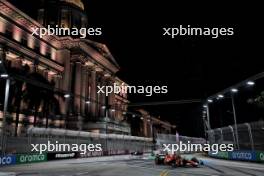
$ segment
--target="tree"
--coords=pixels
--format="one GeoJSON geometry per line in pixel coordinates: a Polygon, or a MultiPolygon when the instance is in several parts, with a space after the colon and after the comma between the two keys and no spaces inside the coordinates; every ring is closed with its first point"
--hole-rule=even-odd
{"type": "MultiPolygon", "coordinates": [[[[15,135],[16,137],[18,132],[19,116],[22,110],[25,115],[26,115],[25,111],[33,110],[34,116],[34,123],[33,121],[34,126],[37,126],[37,116],[43,115],[42,117],[46,118],[46,127],[48,127],[48,119],[56,115],[60,114],[59,103],[55,96],[55,92],[54,91],[55,85],[54,81],[49,81],[42,75],[35,70],[32,72],[30,72],[30,67],[27,65],[18,68],[16,67],[12,67],[9,64],[8,68],[8,72],[11,76],[11,81],[9,99],[10,99],[8,109],[9,112],[15,112],[15,135]],[[16,79],[18,75],[20,79],[16,79]],[[43,84],[45,86],[39,86],[43,84]],[[21,107],[23,103],[24,107],[21,107]]],[[[1,81],[0,88],[4,90],[5,83],[1,81]]],[[[0,96],[0,100],[2,101],[4,96],[0,96]]],[[[1,91],[0,94],[2,95],[5,91],[1,91]]]]}
{"type": "Polygon", "coordinates": [[[50,114],[57,115],[55,114],[60,114],[59,103],[55,96],[54,89],[55,83],[51,81],[50,83],[45,77],[44,77],[40,74],[36,72],[34,72],[30,74],[29,73],[28,78],[33,81],[39,82],[45,85],[50,88],[46,88],[39,86],[37,86],[28,82],[26,84],[25,89],[23,92],[23,100],[28,103],[27,104],[29,109],[33,109],[34,111],[34,121],[33,123],[35,127],[37,124],[37,120],[36,122],[37,117],[40,113],[38,112],[42,112],[42,116],[47,119],[46,120],[46,127],[48,127],[48,122],[49,116],[50,114]]]}

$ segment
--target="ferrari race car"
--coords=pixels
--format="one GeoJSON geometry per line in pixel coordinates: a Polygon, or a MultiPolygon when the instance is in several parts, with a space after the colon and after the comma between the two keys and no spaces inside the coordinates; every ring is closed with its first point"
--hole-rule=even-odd
{"type": "Polygon", "coordinates": [[[189,159],[186,157],[182,157],[181,155],[175,154],[157,154],[155,158],[155,164],[159,165],[160,164],[171,165],[173,167],[182,167],[186,166],[197,167],[200,165],[203,165],[203,162],[199,160],[195,157],[193,157],[189,159]]]}

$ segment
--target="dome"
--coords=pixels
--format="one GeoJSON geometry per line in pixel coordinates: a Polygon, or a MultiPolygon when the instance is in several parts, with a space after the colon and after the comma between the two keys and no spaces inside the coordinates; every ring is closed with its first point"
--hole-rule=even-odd
{"type": "Polygon", "coordinates": [[[83,11],[84,9],[84,5],[82,1],[80,0],[60,0],[71,4],[73,4],[78,7],[82,9],[83,11]]]}

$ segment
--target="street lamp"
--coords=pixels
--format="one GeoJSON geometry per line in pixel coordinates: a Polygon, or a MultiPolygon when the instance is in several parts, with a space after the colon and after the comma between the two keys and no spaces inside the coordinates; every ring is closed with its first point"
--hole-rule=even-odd
{"type": "Polygon", "coordinates": [[[92,103],[89,101],[84,102],[87,104],[88,104],[92,103]]]}
{"type": "Polygon", "coordinates": [[[7,78],[8,76],[9,75],[4,73],[0,75],[1,78],[7,78]]]}
{"type": "Polygon", "coordinates": [[[234,93],[238,92],[238,89],[234,88],[233,89],[232,87],[231,92],[234,93]]]}
{"type": "Polygon", "coordinates": [[[255,82],[251,81],[249,81],[248,80],[247,85],[251,86],[255,85],[255,82]]]}
{"type": "Polygon", "coordinates": [[[210,103],[212,103],[214,101],[211,99],[206,100],[210,103]]]}
{"type": "Polygon", "coordinates": [[[217,97],[221,99],[222,98],[224,98],[224,95],[220,94],[217,96],[217,97]]]}
{"type": "Polygon", "coordinates": [[[65,94],[64,97],[66,98],[70,98],[70,94],[65,94]]]}
{"type": "Polygon", "coordinates": [[[238,137],[237,124],[236,110],[235,105],[234,95],[232,93],[231,95],[231,100],[233,112],[234,123],[235,129],[236,140],[237,146],[238,151],[239,149],[239,142],[237,141],[239,141],[238,137]]]}

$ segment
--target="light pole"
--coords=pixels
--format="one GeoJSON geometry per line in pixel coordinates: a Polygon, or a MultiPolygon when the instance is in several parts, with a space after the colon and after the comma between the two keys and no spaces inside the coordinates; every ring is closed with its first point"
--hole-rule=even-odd
{"type": "Polygon", "coordinates": [[[206,109],[207,116],[208,126],[208,130],[211,130],[210,121],[210,115],[209,108],[209,104],[208,102],[206,109]]]}
{"type": "Polygon", "coordinates": [[[1,147],[2,157],[5,153],[5,133],[6,121],[6,117],[8,105],[9,93],[10,84],[10,80],[8,77],[6,80],[5,93],[4,106],[3,113],[2,126],[1,141],[1,147]]]}
{"type": "MultiPolygon", "coordinates": [[[[237,146],[238,151],[240,147],[239,146],[238,132],[237,129],[237,121],[236,112],[234,99],[234,95],[235,94],[231,93],[231,98],[233,113],[234,121],[235,133],[237,146]]],[[[232,92],[234,92],[233,90],[232,92]]]]}
{"type": "Polygon", "coordinates": [[[65,124],[64,125],[66,129],[69,127],[69,122],[70,116],[69,118],[70,114],[70,101],[71,95],[68,93],[67,92],[64,96],[65,100],[65,113],[66,111],[65,124]]]}

